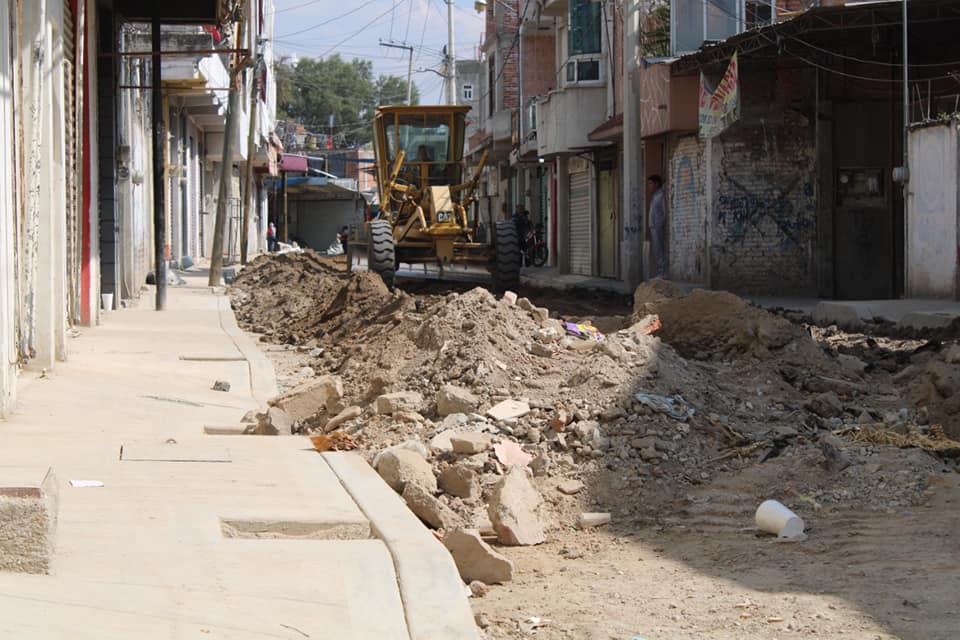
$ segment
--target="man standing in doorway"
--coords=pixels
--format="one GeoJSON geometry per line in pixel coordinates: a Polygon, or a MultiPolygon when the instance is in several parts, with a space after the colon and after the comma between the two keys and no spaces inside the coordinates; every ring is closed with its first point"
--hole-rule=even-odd
{"type": "Polygon", "coordinates": [[[648,222],[651,240],[652,265],[654,272],[653,278],[665,278],[665,229],[666,217],[663,190],[663,181],[660,175],[654,174],[648,177],[647,183],[652,192],[649,208],[648,222]]]}

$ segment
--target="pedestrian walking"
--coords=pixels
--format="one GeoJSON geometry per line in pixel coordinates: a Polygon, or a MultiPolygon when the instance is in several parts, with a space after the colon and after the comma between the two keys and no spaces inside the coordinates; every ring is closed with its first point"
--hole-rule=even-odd
{"type": "Polygon", "coordinates": [[[655,278],[665,278],[665,268],[666,251],[665,242],[665,232],[666,216],[663,189],[663,181],[660,175],[654,174],[648,177],[647,183],[652,192],[649,208],[648,222],[651,240],[652,264],[655,278]]]}
{"type": "Polygon", "coordinates": [[[268,225],[267,234],[268,252],[275,252],[277,248],[277,232],[275,224],[271,221],[268,225]]]}

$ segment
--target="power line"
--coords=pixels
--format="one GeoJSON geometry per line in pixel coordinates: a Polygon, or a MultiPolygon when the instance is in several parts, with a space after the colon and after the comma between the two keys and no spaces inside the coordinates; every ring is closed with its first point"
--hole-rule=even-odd
{"type": "MultiPolygon", "coordinates": [[[[344,13],[333,17],[329,19],[298,31],[287,34],[283,34],[276,37],[283,38],[308,32],[318,28],[324,26],[353,14],[370,5],[378,0],[367,0],[367,1],[344,13]]],[[[378,17],[378,19],[387,12],[378,17]]]]}
{"type": "Polygon", "coordinates": [[[408,7],[409,7],[405,32],[403,40],[406,44],[409,34],[411,21],[414,9],[414,0],[408,0],[408,7]]]}

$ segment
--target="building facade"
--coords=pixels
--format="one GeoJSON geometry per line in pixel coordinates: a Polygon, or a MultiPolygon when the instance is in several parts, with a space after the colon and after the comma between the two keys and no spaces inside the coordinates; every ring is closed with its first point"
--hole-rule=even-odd
{"type": "MultiPolygon", "coordinates": [[[[71,328],[98,324],[104,305],[119,309],[123,300],[137,298],[153,263],[157,229],[165,236],[164,257],[172,262],[204,253],[204,213],[211,212],[205,162],[217,151],[211,130],[224,118],[222,97],[228,88],[225,64],[215,48],[260,50],[261,72],[273,57],[265,42],[272,30],[272,1],[198,0],[160,3],[144,0],[0,0],[0,315],[0,418],[15,410],[17,380],[24,370],[52,372],[65,357],[71,328]],[[153,158],[150,37],[144,43],[142,25],[160,18],[166,40],[203,53],[163,55],[163,158],[153,158]],[[163,163],[164,215],[155,217],[152,183],[156,163],[163,163]],[[234,42],[242,16],[246,35],[243,43],[234,42]],[[209,44],[214,31],[223,42],[209,44]]],[[[276,92],[269,74],[259,83],[258,103],[254,99],[254,67],[249,67],[245,81],[247,105],[258,104],[253,137],[257,164],[269,165],[276,92]]],[[[242,150],[250,139],[241,116],[242,150]]],[[[266,195],[247,190],[252,203],[266,195]]],[[[251,244],[255,248],[263,236],[254,231],[251,244]]]]}

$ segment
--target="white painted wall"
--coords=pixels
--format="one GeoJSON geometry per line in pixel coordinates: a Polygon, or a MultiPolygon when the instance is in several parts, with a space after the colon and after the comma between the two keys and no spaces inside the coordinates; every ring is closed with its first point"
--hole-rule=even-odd
{"type": "Polygon", "coordinates": [[[16,351],[15,333],[18,299],[15,294],[16,286],[14,263],[14,230],[17,219],[12,180],[13,169],[15,165],[13,118],[13,82],[10,52],[9,0],[0,0],[0,418],[7,416],[12,409],[16,399],[16,351]]]}
{"type": "Polygon", "coordinates": [[[909,297],[953,297],[957,296],[958,220],[958,178],[960,174],[957,122],[946,124],[916,129],[910,132],[909,143],[910,178],[908,204],[907,243],[908,277],[907,293],[909,297]]]}

